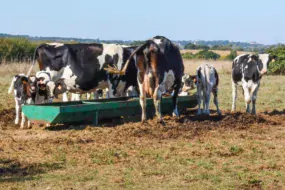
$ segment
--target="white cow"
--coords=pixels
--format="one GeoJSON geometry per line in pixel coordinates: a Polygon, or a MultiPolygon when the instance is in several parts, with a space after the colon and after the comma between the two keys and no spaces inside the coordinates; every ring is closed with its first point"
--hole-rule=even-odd
{"type": "Polygon", "coordinates": [[[198,106],[198,110],[197,114],[200,115],[201,113],[201,102],[203,99],[203,107],[202,114],[210,115],[209,106],[211,93],[213,93],[214,97],[214,104],[216,105],[217,111],[218,114],[221,115],[221,112],[219,108],[217,94],[218,96],[218,87],[219,79],[218,74],[216,70],[212,65],[204,64],[197,68],[197,94],[198,106]]]}

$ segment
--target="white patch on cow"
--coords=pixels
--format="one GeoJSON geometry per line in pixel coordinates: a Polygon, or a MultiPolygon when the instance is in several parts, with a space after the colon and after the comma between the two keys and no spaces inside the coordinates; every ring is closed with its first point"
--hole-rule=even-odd
{"type": "Polygon", "coordinates": [[[252,60],[251,56],[248,61],[249,64],[252,60]]]}
{"type": "Polygon", "coordinates": [[[103,50],[102,55],[98,56],[99,63],[100,65],[100,69],[102,69],[105,62],[105,58],[107,54],[113,58],[114,55],[118,54],[118,61],[117,63],[113,63],[116,65],[117,69],[121,70],[122,69],[123,57],[123,47],[121,45],[111,44],[102,44],[103,46],[103,50]]]}
{"type": "Polygon", "coordinates": [[[113,84],[109,81],[111,80],[108,80],[109,89],[108,92],[105,92],[108,94],[108,98],[113,98],[114,96],[113,84]]]}
{"type": "Polygon", "coordinates": [[[44,81],[42,82],[46,83],[51,80],[51,78],[49,72],[45,71],[38,71],[36,74],[36,78],[44,78],[44,81]]]}
{"type": "Polygon", "coordinates": [[[53,42],[55,43],[45,43],[48,45],[54,46],[55,48],[63,46],[65,44],[59,43],[53,42]]]}
{"type": "Polygon", "coordinates": [[[66,67],[65,68],[63,71],[61,78],[65,80],[64,81],[67,87],[67,90],[75,90],[76,81],[75,81],[77,77],[75,74],[73,74],[72,70],[70,65],[66,67]]]}
{"type": "Polygon", "coordinates": [[[263,65],[263,68],[261,72],[262,74],[264,74],[262,73],[267,71],[267,64],[269,60],[269,54],[259,54],[259,58],[261,61],[263,65]]]}
{"type": "Polygon", "coordinates": [[[65,67],[63,68],[59,71],[55,71],[50,69],[50,67],[47,67],[45,70],[45,72],[48,72],[50,74],[51,80],[55,81],[59,79],[60,78],[63,71],[64,71],[65,67]]]}
{"type": "Polygon", "coordinates": [[[248,67],[248,65],[246,65],[245,68],[246,70],[248,67]]]}
{"type": "Polygon", "coordinates": [[[168,70],[170,71],[164,73],[164,78],[161,87],[165,89],[161,89],[162,92],[169,90],[173,87],[175,79],[175,76],[173,71],[172,70],[168,70]]]}
{"type": "Polygon", "coordinates": [[[153,39],[154,42],[158,45],[162,43],[161,40],[162,39],[153,39]]]}

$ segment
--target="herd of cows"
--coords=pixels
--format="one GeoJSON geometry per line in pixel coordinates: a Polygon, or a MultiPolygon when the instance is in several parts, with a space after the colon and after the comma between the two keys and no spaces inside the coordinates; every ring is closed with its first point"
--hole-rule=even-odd
{"type": "MultiPolygon", "coordinates": [[[[63,101],[67,101],[67,92],[72,93],[72,100],[79,100],[80,94],[87,93],[87,98],[90,98],[90,93],[94,93],[94,98],[102,97],[102,89],[106,89],[106,97],[139,96],[142,109],[142,121],[146,121],[146,97],[152,97],[154,102],[156,114],[159,121],[163,123],[161,112],[161,99],[164,94],[172,94],[173,116],[179,117],[177,105],[178,95],[188,95],[187,91],[195,86],[197,87],[198,115],[203,114],[210,114],[209,110],[210,96],[212,92],[214,96],[214,104],[216,105],[218,114],[221,114],[218,103],[218,91],[219,77],[217,71],[213,66],[206,64],[199,66],[197,70],[196,75],[192,76],[184,73],[184,67],[179,48],[167,38],[160,36],[156,36],[146,41],[141,46],[128,46],[113,44],[102,44],[98,43],[86,44],[72,44],[50,43],[40,45],[36,48],[34,58],[33,64],[27,75],[23,74],[19,74],[13,77],[8,93],[14,92],[16,115],[15,124],[19,124],[19,116],[22,104],[29,104],[51,102],[53,98],[57,98],[61,93],[63,96],[63,101]],[[37,72],[35,76],[31,76],[30,72],[37,61],[40,71],[37,72]],[[201,105],[203,101],[203,108],[201,111],[201,105]]],[[[255,104],[261,78],[267,71],[267,65],[274,57],[268,54],[261,54],[257,55],[249,54],[243,54],[235,58],[232,65],[232,76],[233,98],[232,111],[235,111],[235,105],[237,89],[237,85],[242,85],[246,104],[246,111],[250,113],[250,104],[252,101],[252,109],[251,113],[256,114],[255,104]]],[[[24,128],[25,117],[22,112],[21,128],[24,128]]],[[[29,120],[27,125],[30,126],[29,120]]]]}

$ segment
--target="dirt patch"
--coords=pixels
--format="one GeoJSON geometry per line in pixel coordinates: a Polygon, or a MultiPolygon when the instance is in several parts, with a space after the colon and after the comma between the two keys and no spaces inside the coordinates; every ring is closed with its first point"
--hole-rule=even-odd
{"type": "Polygon", "coordinates": [[[15,115],[15,109],[5,109],[1,111],[0,112],[0,129],[6,129],[11,127],[13,128],[18,126],[14,124],[15,117],[16,113],[15,115]]]}

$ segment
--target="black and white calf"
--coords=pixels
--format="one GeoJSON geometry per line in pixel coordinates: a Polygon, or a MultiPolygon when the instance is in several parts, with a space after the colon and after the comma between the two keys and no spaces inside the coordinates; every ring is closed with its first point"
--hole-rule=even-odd
{"type": "Polygon", "coordinates": [[[270,61],[275,59],[275,57],[268,54],[260,54],[256,55],[250,54],[244,54],[236,57],[232,64],[232,94],[233,98],[232,107],[232,111],[233,113],[236,109],[237,88],[237,84],[238,85],[242,86],[243,90],[244,97],[246,105],[246,112],[250,112],[250,104],[252,100],[252,108],[251,113],[256,115],[256,108],[255,106],[257,97],[257,93],[260,85],[260,81],[263,75],[267,72],[268,64],[270,61]]]}
{"type": "MultiPolygon", "coordinates": [[[[9,94],[14,93],[15,104],[16,116],[15,120],[15,124],[19,124],[20,111],[22,119],[21,122],[21,127],[19,128],[24,128],[24,126],[26,118],[23,112],[21,112],[21,106],[24,104],[33,104],[35,100],[36,92],[36,88],[35,83],[36,77],[32,76],[28,78],[23,74],[19,74],[15,76],[14,76],[8,91],[9,94]]],[[[30,127],[30,121],[28,121],[28,127],[30,127]]]]}
{"type": "Polygon", "coordinates": [[[214,104],[216,105],[217,111],[218,114],[221,115],[221,112],[219,108],[218,101],[218,90],[219,78],[218,74],[216,70],[212,65],[204,64],[197,68],[197,73],[196,71],[197,77],[197,93],[198,109],[197,113],[198,115],[203,114],[209,115],[210,114],[209,107],[211,93],[213,93],[214,97],[214,104]],[[203,101],[203,108],[201,113],[201,111],[201,101],[203,101]]]}
{"type": "Polygon", "coordinates": [[[190,92],[189,91],[195,88],[196,81],[197,79],[196,80],[196,75],[192,76],[188,74],[184,74],[182,77],[182,85],[181,85],[182,87],[180,91],[179,96],[186,96],[190,95],[190,92]]]}

